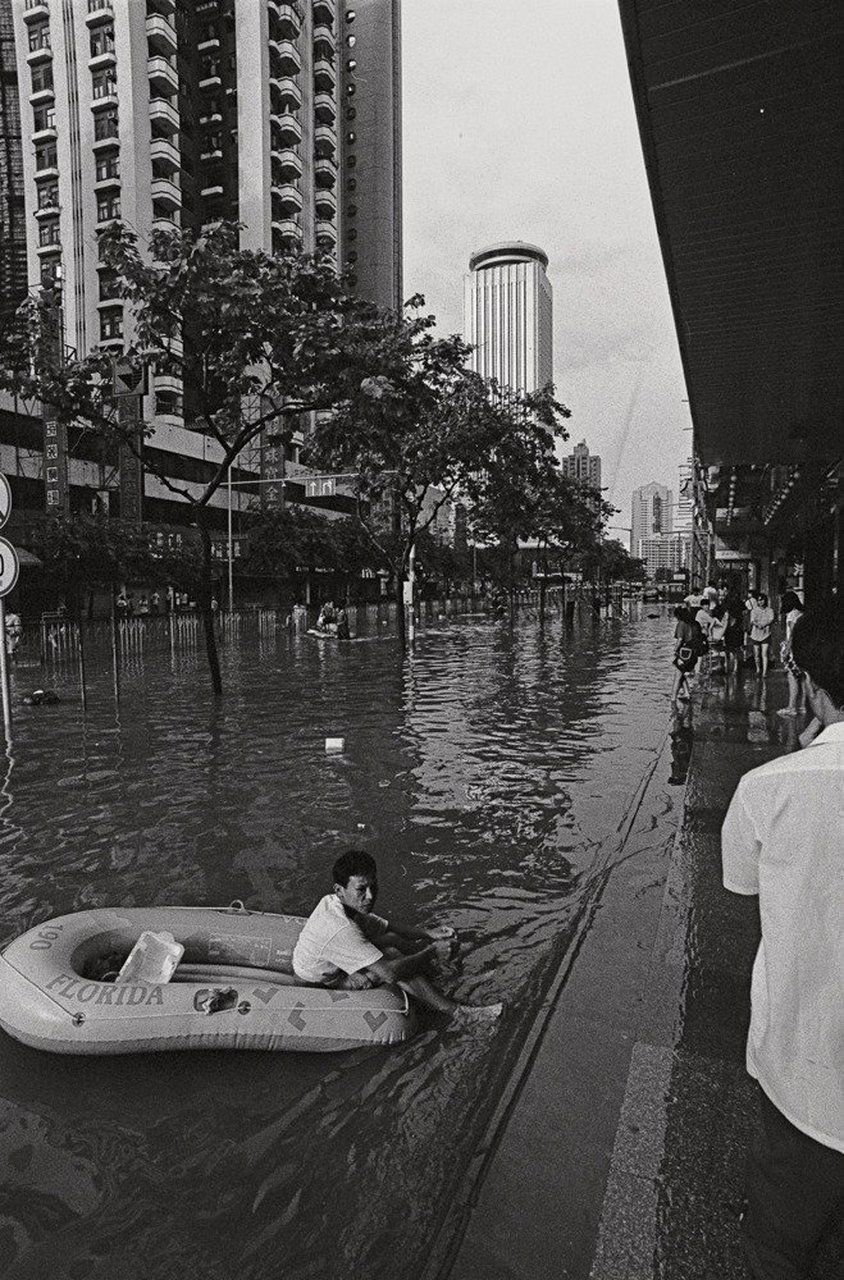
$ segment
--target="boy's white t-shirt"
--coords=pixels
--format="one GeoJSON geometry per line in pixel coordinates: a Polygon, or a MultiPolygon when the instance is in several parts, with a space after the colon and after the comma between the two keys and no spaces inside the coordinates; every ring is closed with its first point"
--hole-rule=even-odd
{"type": "Polygon", "coordinates": [[[332,893],[322,898],[305,924],[293,951],[293,968],[295,976],[304,982],[328,984],[337,979],[340,973],[353,974],[381,960],[384,955],[373,942],[389,928],[387,920],[373,913],[364,916],[350,917],[336,894],[332,893]]]}

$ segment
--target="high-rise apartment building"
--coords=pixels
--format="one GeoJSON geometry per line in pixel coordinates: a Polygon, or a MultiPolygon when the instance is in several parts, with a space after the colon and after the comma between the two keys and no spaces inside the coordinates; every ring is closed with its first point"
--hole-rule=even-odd
{"type": "Polygon", "coordinates": [[[647,575],[650,579],[655,579],[659,570],[673,574],[688,570],[690,561],[691,536],[683,532],[646,534],[640,540],[637,554],[644,562],[647,575]]]}
{"type": "Polygon", "coordinates": [[[27,287],[26,242],[21,129],[17,70],[11,0],[0,0],[0,313],[14,309],[25,296],[27,287]]]}
{"type": "MultiPolygon", "coordinates": [[[[58,0],[12,0],[22,109],[23,163],[30,286],[58,286],[65,344],[82,354],[97,344],[121,349],[132,321],[98,257],[98,230],[120,218],[145,241],[156,228],[182,227],[196,230],[225,218],[241,221],[243,247],[278,252],[291,245],[329,254],[348,275],[352,289],[382,305],[397,306],[401,299],[400,40],[398,0],[360,0],[351,8],[330,0],[58,0]]],[[[190,389],[170,374],[152,378],[143,416],[156,424],[150,447],[188,459],[200,479],[222,456],[216,443],[191,431],[190,389]]],[[[160,483],[146,476],[146,498],[165,501],[160,483]]]]}
{"type": "Polygon", "coordinates": [[[553,379],[552,319],[553,315],[552,289],[546,274],[549,259],[541,248],[518,241],[495,244],[472,254],[464,283],[464,338],[473,348],[469,366],[485,378],[496,379],[503,390],[531,392],[542,388],[553,379]]]}
{"type": "Polygon", "coordinates": [[[631,554],[635,557],[641,557],[640,545],[643,538],[673,532],[673,495],[670,489],[654,481],[633,491],[631,510],[631,554]]]}
{"type": "MultiPolygon", "coordinates": [[[[602,472],[600,456],[591,454],[584,440],[576,445],[570,455],[564,456],[561,460],[561,473],[599,492],[602,486],[602,472]]],[[[595,498],[594,504],[597,508],[599,499],[595,498]]]]}

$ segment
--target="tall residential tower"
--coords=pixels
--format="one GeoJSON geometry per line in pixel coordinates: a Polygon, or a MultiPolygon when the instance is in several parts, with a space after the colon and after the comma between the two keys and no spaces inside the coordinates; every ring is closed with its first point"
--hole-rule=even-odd
{"type": "MultiPolygon", "coordinates": [[[[145,242],[156,228],[182,227],[198,231],[225,218],[241,221],[243,247],[279,252],[289,245],[329,253],[360,295],[391,308],[401,301],[400,47],[399,0],[357,0],[353,7],[327,0],[12,0],[20,97],[29,287],[57,286],[65,344],[82,355],[97,344],[121,349],[131,321],[112,279],[98,260],[98,231],[119,218],[145,242]]],[[[219,461],[219,446],[191,430],[190,388],[171,374],[152,378],[143,417],[156,423],[150,447],[189,459],[198,479],[219,461]]],[[[146,476],[147,497],[157,482],[146,476]]]]}
{"type": "Polygon", "coordinates": [[[537,391],[553,380],[552,289],[546,274],[549,259],[541,248],[518,241],[495,244],[472,254],[464,284],[464,338],[474,348],[469,361],[472,368],[486,378],[495,378],[503,389],[527,392],[537,391]]]}
{"type": "Polygon", "coordinates": [[[670,489],[654,481],[633,491],[631,514],[631,554],[635,557],[641,556],[640,544],[643,539],[658,535],[671,533],[673,528],[673,495],[670,489]]]}

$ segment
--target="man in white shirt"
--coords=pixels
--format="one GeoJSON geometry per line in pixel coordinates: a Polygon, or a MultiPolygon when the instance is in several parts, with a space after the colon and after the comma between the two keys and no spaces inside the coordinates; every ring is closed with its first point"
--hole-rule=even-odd
{"type": "Polygon", "coordinates": [[[833,602],[805,613],[793,628],[792,655],[804,674],[807,697],[823,729],[803,751],[776,759],[746,774],[739,783],[722,828],[723,883],[729,891],[758,895],[762,937],[753,968],[747,1070],[760,1084],[761,1120],[748,1165],[747,1208],[742,1225],[744,1246],[753,1274],[761,1280],[799,1280],[809,1276],[812,1257],[830,1219],[844,1211],[844,606],[833,602]]]}
{"type": "Polygon", "coordinates": [[[423,971],[434,960],[448,960],[457,950],[456,932],[446,925],[425,929],[389,922],[372,911],[378,893],[377,870],[373,857],[364,851],[351,849],[339,857],[333,866],[334,892],[323,897],[304,925],[293,952],[293,973],[302,982],[355,991],[381,985],[399,985],[426,1007],[438,1012],[460,1015],[465,1020],[493,1020],[503,1011],[500,1003],[477,1007],[460,1005],[434,987],[423,971]]]}

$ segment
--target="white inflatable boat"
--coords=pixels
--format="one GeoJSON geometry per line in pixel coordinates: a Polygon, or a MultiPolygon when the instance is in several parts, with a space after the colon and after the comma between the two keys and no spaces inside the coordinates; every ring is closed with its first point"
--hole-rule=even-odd
{"type": "Polygon", "coordinates": [[[403,990],[390,987],[353,992],[300,985],[292,974],[291,955],[304,918],[249,912],[238,903],[229,908],[160,907],[95,909],[60,917],[39,925],[8,944],[0,954],[0,1027],[27,1045],[56,1053],[106,1054],[206,1048],[225,1048],[324,1052],[398,1043],[409,1038],[416,1029],[415,1011],[403,990]],[[185,950],[169,982],[114,981],[114,975],[145,931],[170,933],[185,950]]]}

